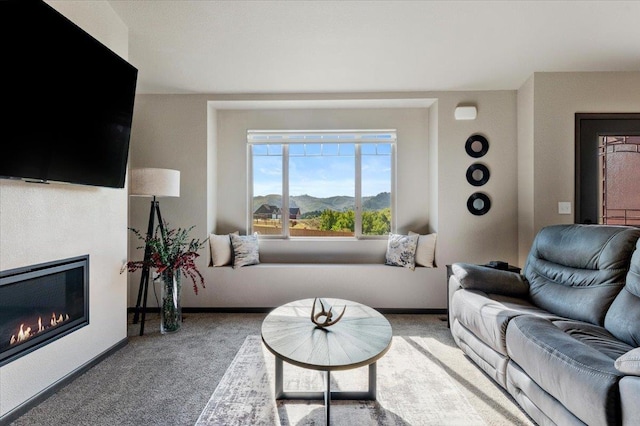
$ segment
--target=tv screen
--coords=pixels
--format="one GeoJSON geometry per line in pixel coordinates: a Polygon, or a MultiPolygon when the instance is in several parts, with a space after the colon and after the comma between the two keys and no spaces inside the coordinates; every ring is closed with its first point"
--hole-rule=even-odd
{"type": "Polygon", "coordinates": [[[41,0],[0,0],[0,40],[2,59],[0,67],[1,101],[4,112],[0,113],[0,177],[17,178],[42,182],[51,181],[119,188],[124,188],[137,75],[138,70],[41,0]]]}

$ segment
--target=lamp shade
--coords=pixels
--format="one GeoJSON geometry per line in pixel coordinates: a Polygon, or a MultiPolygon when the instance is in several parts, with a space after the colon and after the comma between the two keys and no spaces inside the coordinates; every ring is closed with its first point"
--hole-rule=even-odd
{"type": "Polygon", "coordinates": [[[180,197],[180,171],[176,170],[155,168],[137,168],[130,171],[129,193],[131,196],[180,197]]]}

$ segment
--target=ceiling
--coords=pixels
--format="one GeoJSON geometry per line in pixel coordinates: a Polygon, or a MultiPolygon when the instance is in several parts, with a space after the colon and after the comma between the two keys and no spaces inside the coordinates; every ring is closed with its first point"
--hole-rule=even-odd
{"type": "Polygon", "coordinates": [[[518,89],[535,71],[640,71],[640,1],[260,1],[201,1],[109,0],[110,4],[130,30],[129,61],[139,69],[138,93],[313,93],[436,91],[518,89]]]}

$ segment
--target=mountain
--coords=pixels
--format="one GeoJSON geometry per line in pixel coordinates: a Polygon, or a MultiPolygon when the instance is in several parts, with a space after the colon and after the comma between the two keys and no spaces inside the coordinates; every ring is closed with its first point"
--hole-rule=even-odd
{"type": "Polygon", "coordinates": [[[382,192],[373,197],[363,197],[362,207],[364,211],[375,211],[380,210],[391,207],[391,200],[389,192],[382,192]]]}
{"type": "Polygon", "coordinates": [[[308,195],[291,196],[291,204],[300,208],[302,213],[314,211],[332,210],[339,211],[349,210],[354,208],[354,197],[342,196],[336,196],[325,198],[319,198],[308,195]]]}
{"type": "MultiPolygon", "coordinates": [[[[290,207],[299,207],[302,214],[307,212],[328,210],[341,211],[352,210],[354,207],[354,197],[344,196],[335,196],[323,198],[314,197],[306,194],[299,196],[290,196],[290,207]]],[[[390,207],[390,193],[384,192],[373,196],[363,197],[363,210],[379,210],[390,207]]],[[[282,199],[281,195],[271,194],[264,196],[255,196],[253,200],[253,211],[257,210],[262,204],[274,205],[278,207],[282,206],[282,199]]]]}

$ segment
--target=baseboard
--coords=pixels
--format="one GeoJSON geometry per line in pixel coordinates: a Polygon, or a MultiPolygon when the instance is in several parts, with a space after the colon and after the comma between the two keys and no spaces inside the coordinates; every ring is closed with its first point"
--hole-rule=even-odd
{"type": "Polygon", "coordinates": [[[94,366],[98,364],[105,359],[128,344],[128,338],[124,338],[103,352],[71,372],[15,408],[0,417],[0,426],[8,425],[33,408],[86,372],[94,366]]]}
{"type": "MultiPolygon", "coordinates": [[[[220,307],[215,308],[213,307],[183,307],[182,310],[183,313],[266,313],[270,312],[275,308],[259,307],[230,307],[232,308],[220,307]]],[[[159,308],[155,307],[148,307],[146,310],[147,313],[159,313],[159,308]]],[[[130,314],[135,313],[135,308],[128,307],[128,313],[130,314]]]]}
{"type": "Polygon", "coordinates": [[[433,308],[415,309],[409,308],[376,308],[376,310],[384,314],[411,314],[434,315],[439,315],[448,313],[446,308],[441,308],[437,309],[433,308]]]}
{"type": "MultiPolygon", "coordinates": [[[[183,307],[182,309],[183,313],[269,313],[276,307],[183,307]]],[[[434,309],[430,308],[425,309],[401,308],[374,308],[378,311],[384,314],[423,314],[436,315],[447,314],[447,308],[434,309]]],[[[159,313],[159,307],[151,308],[147,307],[147,313],[159,313]]],[[[135,313],[135,308],[128,308],[129,313],[135,313]]]]}

